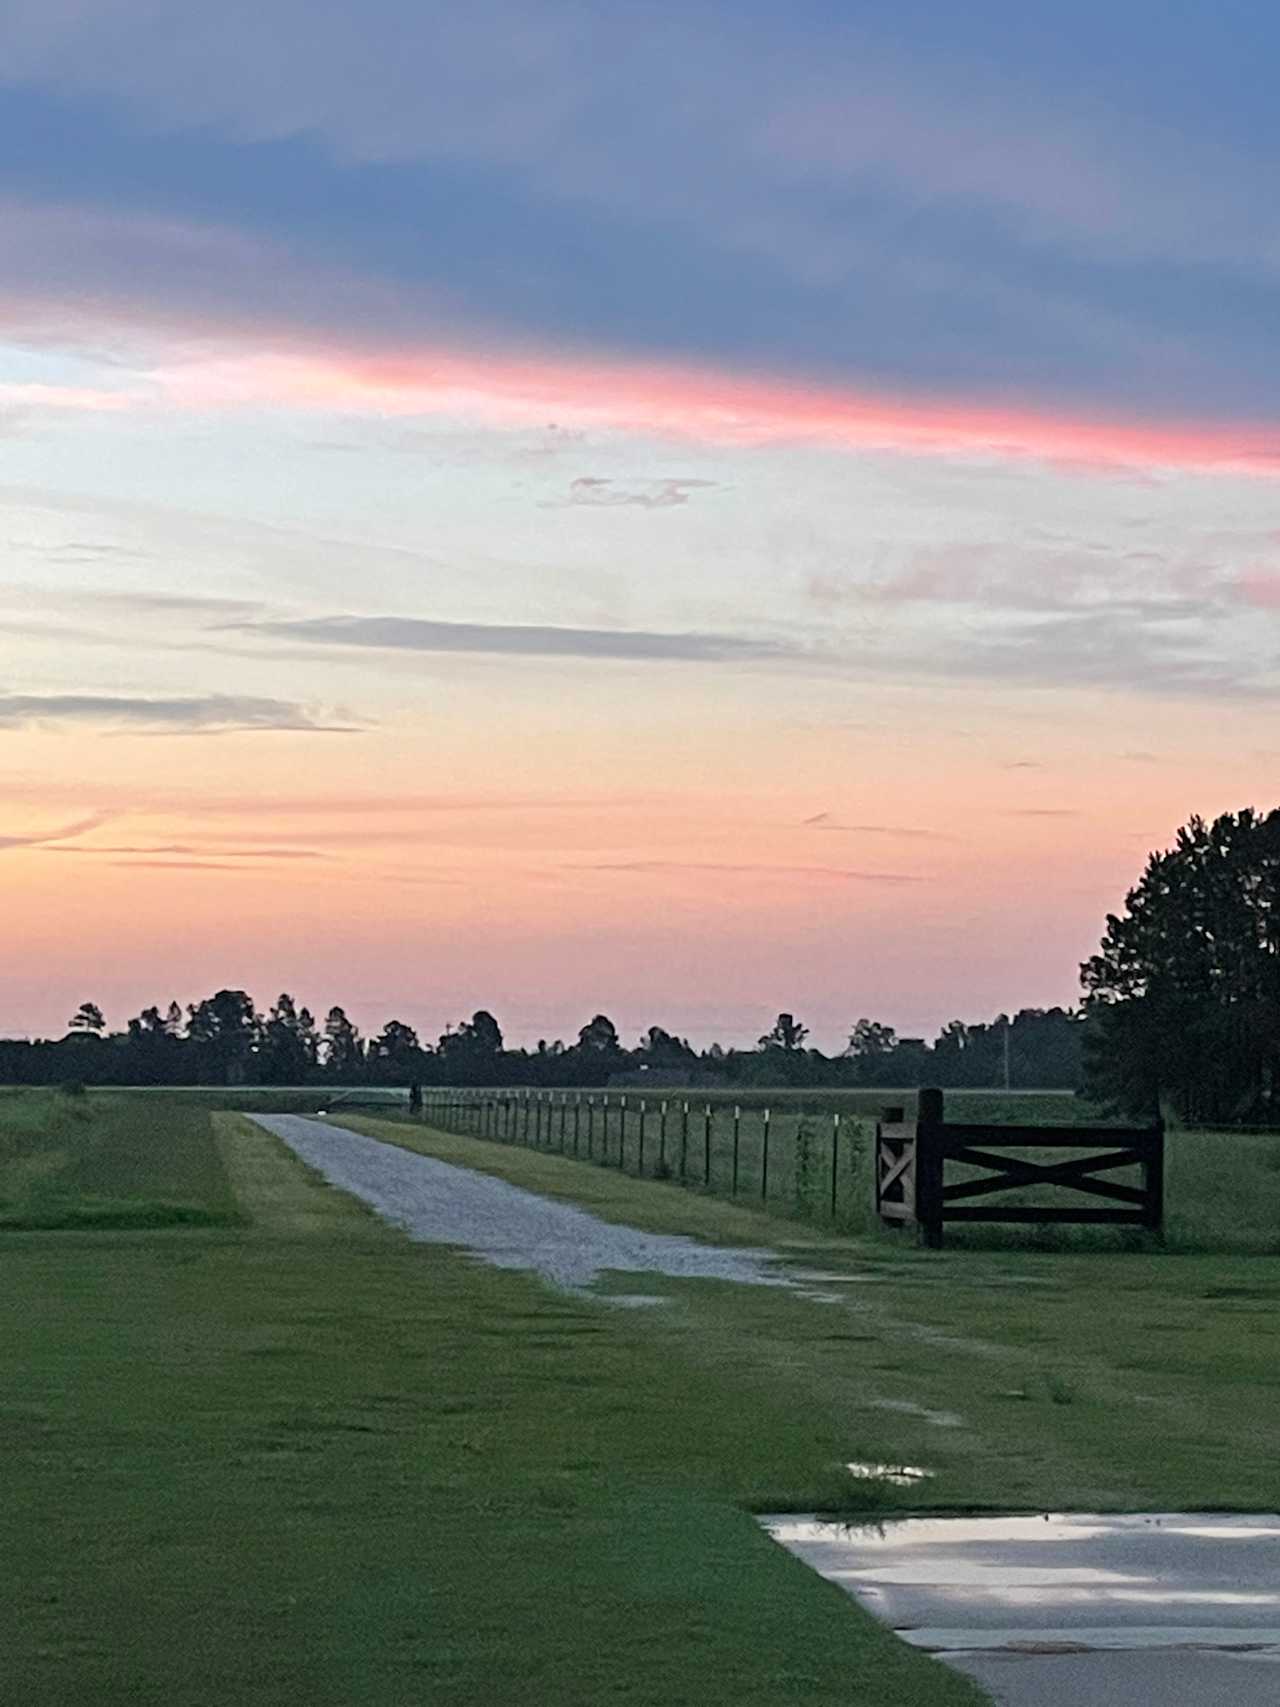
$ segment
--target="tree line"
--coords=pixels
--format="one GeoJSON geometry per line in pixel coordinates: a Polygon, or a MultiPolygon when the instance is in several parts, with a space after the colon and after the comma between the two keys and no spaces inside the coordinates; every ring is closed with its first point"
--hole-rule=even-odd
{"type": "Polygon", "coordinates": [[[410,1024],[394,1018],[366,1039],[339,1005],[320,1019],[287,993],[263,1014],[246,991],[224,989],[195,1004],[147,1007],[120,1030],[111,1030],[99,1005],[82,1003],[61,1039],[0,1041],[0,1081],[14,1083],[205,1085],[371,1085],[576,1087],[610,1084],[822,1088],[873,1086],[909,1088],[923,1084],[1076,1088],[1081,1079],[1082,1015],[1066,1008],[1028,1009],[984,1023],[950,1022],[934,1040],[898,1036],[892,1027],[866,1018],[856,1021],[844,1050],[829,1056],[810,1045],[808,1029],[792,1013],[782,1013],[754,1048],[694,1047],[684,1038],[655,1024],[629,1048],[608,1016],[596,1014],[571,1041],[540,1041],[534,1048],[509,1048],[494,1014],[482,1009],[427,1043],[410,1024]]]}
{"type": "Polygon", "coordinates": [[[656,1025],[628,1048],[607,1015],[594,1015],[571,1043],[542,1041],[533,1049],[507,1047],[497,1020],[483,1009],[428,1044],[404,1021],[392,1020],[366,1040],[340,1006],[331,1008],[322,1022],[286,993],[263,1015],[244,990],[223,990],[189,1007],[150,1007],[113,1032],[98,1005],[83,1003],[61,1039],[0,1041],[0,1082],[20,1083],[509,1085],[553,1088],[620,1083],[760,1087],[1017,1087],[1078,1089],[1113,1112],[1145,1119],[1160,1109],[1192,1124],[1280,1123],[1280,811],[1243,810],[1213,819],[1191,818],[1168,849],[1151,853],[1121,912],[1108,916],[1098,952],[1080,966],[1084,1000],[1075,1008],[1026,1009],[979,1024],[952,1021],[932,1040],[900,1036],[885,1023],[859,1018],[842,1050],[830,1056],[811,1046],[804,1023],[785,1011],[753,1049],[693,1048],[685,1038],[656,1025]]]}

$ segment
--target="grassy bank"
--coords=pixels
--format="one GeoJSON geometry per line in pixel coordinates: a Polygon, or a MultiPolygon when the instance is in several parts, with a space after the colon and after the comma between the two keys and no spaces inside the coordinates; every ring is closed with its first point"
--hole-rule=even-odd
{"type": "MultiPolygon", "coordinates": [[[[174,1099],[90,1095],[71,1116],[52,1096],[0,1100],[2,1154],[49,1157],[66,1207],[83,1181],[87,1203],[182,1203],[221,1218],[220,1226],[181,1221],[153,1230],[94,1221],[92,1231],[4,1231],[0,1316],[12,1379],[0,1412],[6,1471],[6,1536],[0,1585],[7,1694],[28,1707],[314,1703],[326,1707],[423,1701],[466,1707],[503,1703],[824,1704],[949,1707],[979,1699],[966,1682],[900,1644],[762,1536],[744,1508],[858,1497],[838,1467],[857,1437],[828,1404],[796,1404],[788,1375],[729,1358],[631,1312],[554,1294],[529,1278],[407,1243],[307,1174],[276,1142],[238,1118],[174,1099]]],[[[731,1316],[738,1288],[702,1286],[695,1292],[731,1316]]]]}

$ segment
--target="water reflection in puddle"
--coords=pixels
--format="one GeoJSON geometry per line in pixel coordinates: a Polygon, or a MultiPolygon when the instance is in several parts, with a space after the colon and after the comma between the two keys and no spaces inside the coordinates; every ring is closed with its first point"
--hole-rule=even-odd
{"type": "Polygon", "coordinates": [[[933,1471],[917,1466],[855,1461],[847,1464],[846,1468],[854,1479],[880,1481],[896,1486],[913,1486],[933,1476],[933,1471]]]}

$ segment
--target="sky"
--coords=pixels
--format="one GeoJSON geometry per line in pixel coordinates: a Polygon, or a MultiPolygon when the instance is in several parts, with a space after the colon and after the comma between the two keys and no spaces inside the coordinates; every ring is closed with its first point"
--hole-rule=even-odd
{"type": "Polygon", "coordinates": [[[752,1042],[787,1008],[830,1050],[864,1014],[922,1036],[951,1019],[1076,1000],[1079,968],[1146,859],[1190,815],[1276,804],[1280,683],[1280,110],[1273,97],[1280,17],[1264,0],[1088,0],[1028,7],[1023,0],[680,0],[471,0],[221,0],[0,0],[0,863],[6,896],[0,1034],[58,1033],[83,999],[111,1020],[228,985],[347,1009],[368,1030],[398,1016],[430,1037],[484,1005],[517,1043],[567,1035],[603,1009],[629,1041],[653,1023],[703,1042],[752,1042]]]}

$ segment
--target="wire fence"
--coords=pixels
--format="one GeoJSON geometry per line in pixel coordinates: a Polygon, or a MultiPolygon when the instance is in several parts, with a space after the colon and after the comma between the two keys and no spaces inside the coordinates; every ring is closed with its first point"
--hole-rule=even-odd
{"type": "Polygon", "coordinates": [[[666,1181],[843,1229],[868,1224],[872,1193],[868,1133],[860,1122],[841,1111],[811,1111],[748,1106],[688,1097],[627,1096],[604,1092],[450,1090],[424,1090],[420,1119],[439,1130],[539,1150],[623,1171],[633,1177],[666,1181]]]}

